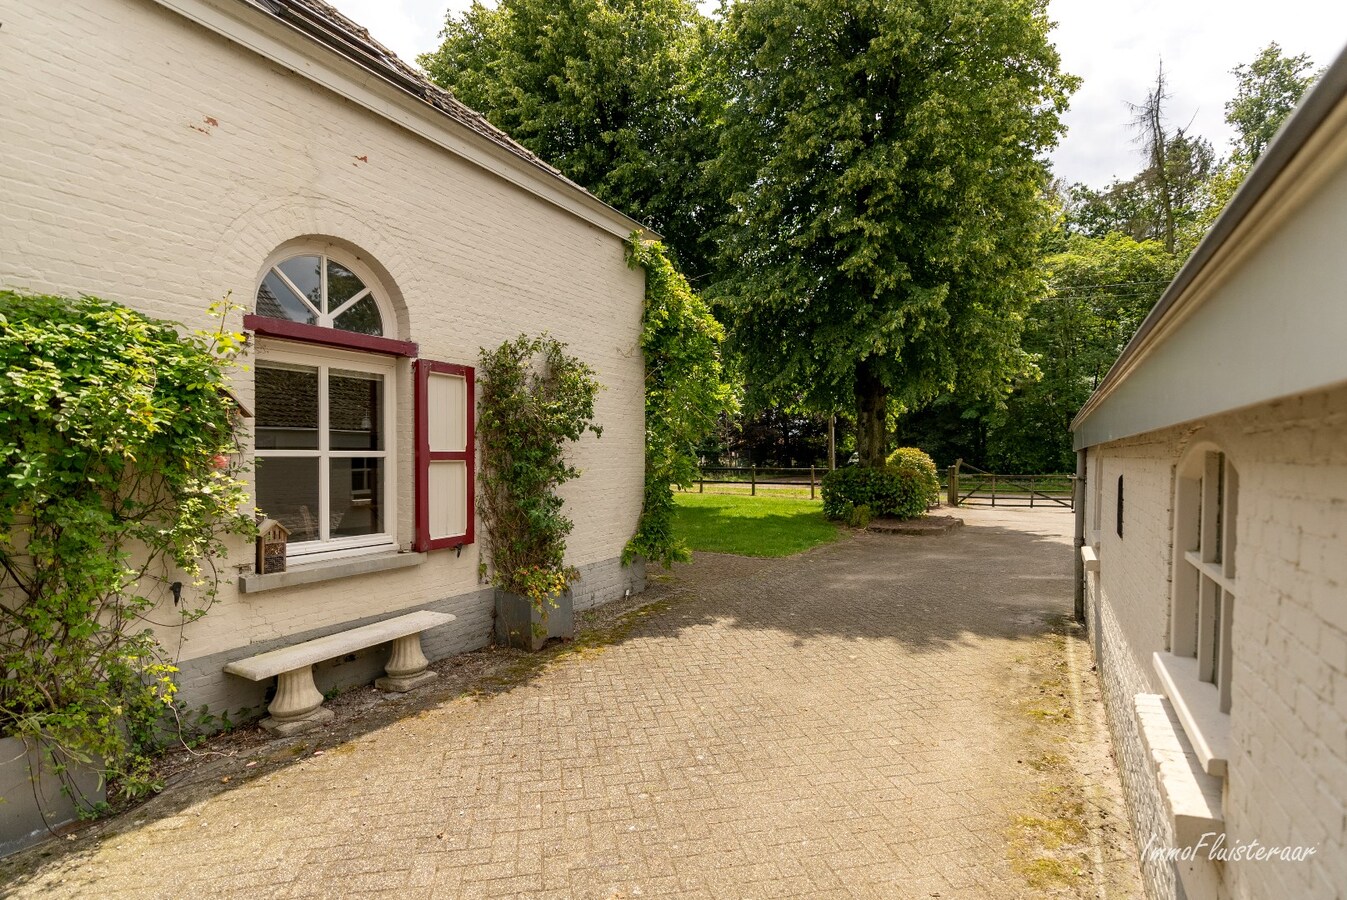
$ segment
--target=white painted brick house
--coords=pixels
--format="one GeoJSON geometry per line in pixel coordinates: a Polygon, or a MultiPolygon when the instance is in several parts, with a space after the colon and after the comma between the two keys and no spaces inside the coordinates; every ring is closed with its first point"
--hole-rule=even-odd
{"type": "MultiPolygon", "coordinates": [[[[228,295],[249,308],[250,368],[236,392],[255,417],[248,420],[258,505],[290,529],[289,573],[263,576],[251,572],[252,547],[240,545],[229,560],[231,583],[203,621],[160,635],[180,652],[182,697],[224,711],[260,707],[266,686],[222,673],[231,660],[419,609],[453,613],[457,620],[425,634],[426,653],[434,659],[489,641],[493,601],[479,579],[480,548],[474,536],[471,368],[479,351],[525,332],[549,331],[598,371],[601,440],[586,436],[573,454],[584,475],[563,489],[574,528],[567,560],[581,569],[576,607],[603,602],[644,586],[643,571],[619,564],[640,512],[643,480],[643,362],[638,343],[645,280],[625,263],[623,239],[641,226],[590,195],[373,43],[364,31],[317,0],[87,0],[78,4],[0,0],[0,286],[37,292],[98,295],[195,328],[207,324],[207,304],[228,295]]],[[[319,667],[318,688],[369,681],[381,668],[388,650],[373,648],[319,667]]]]}
{"type": "Polygon", "coordinates": [[[1080,520],[1085,608],[1149,891],[1153,897],[1347,897],[1347,246],[1347,54],[1335,63],[1297,110],[1079,415],[1073,427],[1086,481],[1080,520]],[[1258,848],[1284,848],[1272,859],[1257,859],[1258,848]]]}

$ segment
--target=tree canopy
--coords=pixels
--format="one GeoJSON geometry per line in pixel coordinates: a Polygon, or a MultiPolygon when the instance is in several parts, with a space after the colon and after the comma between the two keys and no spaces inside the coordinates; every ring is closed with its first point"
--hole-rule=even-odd
{"type": "Polygon", "coordinates": [[[706,73],[708,44],[715,28],[691,0],[503,0],[493,8],[476,1],[462,16],[448,16],[440,49],[419,58],[430,77],[577,183],[661,233],[685,273],[695,278],[706,275],[711,248],[707,236],[721,216],[718,194],[703,171],[712,151],[720,101],[706,73]]]}
{"type": "Polygon", "coordinates": [[[1317,76],[1310,73],[1312,65],[1309,55],[1285,56],[1277,42],[1271,42],[1251,63],[1238,65],[1232,71],[1238,82],[1237,95],[1225,104],[1225,119],[1236,131],[1234,154],[1250,164],[1261,154],[1301,97],[1317,76]]]}
{"type": "Polygon", "coordinates": [[[724,278],[715,286],[752,379],[769,389],[802,390],[821,408],[837,408],[853,396],[857,404],[859,449],[864,463],[884,463],[888,398],[923,402],[958,384],[975,392],[998,392],[1025,366],[1017,342],[1023,307],[1041,288],[1037,253],[1039,236],[1049,223],[1042,198],[1046,182],[1043,154],[1063,132],[1060,117],[1077,80],[1061,72],[1043,0],[878,0],[857,5],[818,0],[745,0],[729,8],[721,47],[728,105],[715,171],[731,190],[731,223],[723,232],[724,278]]]}

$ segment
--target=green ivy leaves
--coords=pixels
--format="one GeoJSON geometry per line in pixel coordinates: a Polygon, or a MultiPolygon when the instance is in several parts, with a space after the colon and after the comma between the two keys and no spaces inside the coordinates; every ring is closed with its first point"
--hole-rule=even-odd
{"type": "Polygon", "coordinates": [[[222,324],[216,331],[181,335],[176,327],[96,297],[73,299],[0,291],[0,588],[0,733],[38,740],[63,759],[98,760],[129,794],[145,789],[146,749],[154,742],[163,712],[176,691],[166,654],[149,627],[151,616],[160,625],[198,617],[216,593],[215,559],[224,554],[226,536],[253,534],[248,489],[229,460],[236,450],[236,407],[227,392],[228,374],[244,337],[223,329],[223,318],[234,308],[226,301],[211,308],[222,324]],[[160,608],[168,583],[180,580],[196,585],[195,600],[188,609],[160,608]]]}

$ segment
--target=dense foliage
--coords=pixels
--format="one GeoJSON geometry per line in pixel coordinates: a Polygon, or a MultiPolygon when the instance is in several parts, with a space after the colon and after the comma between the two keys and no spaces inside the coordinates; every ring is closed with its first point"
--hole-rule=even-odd
{"type": "Polygon", "coordinates": [[[1000,393],[1026,365],[1017,344],[1023,306],[1041,289],[1037,258],[1040,233],[1050,224],[1041,197],[1047,179],[1042,155],[1062,133],[1060,117],[1075,79],[1060,73],[1044,0],[885,0],[864,4],[840,4],[823,0],[753,0],[729,6],[721,49],[728,102],[716,172],[733,189],[731,225],[723,233],[724,272],[715,292],[729,310],[733,334],[752,382],[780,393],[806,392],[816,408],[831,411],[855,401],[862,464],[884,464],[887,401],[924,402],[959,384],[974,392],[1000,393]]]}
{"type": "Polygon", "coordinates": [[[557,493],[558,486],[581,474],[566,458],[566,447],[588,431],[601,436],[602,427],[594,423],[596,397],[600,387],[590,366],[565,352],[566,345],[550,337],[522,335],[491,350],[481,349],[479,367],[480,386],[477,410],[477,438],[480,451],[478,475],[480,511],[487,535],[491,584],[529,599],[542,611],[578,577],[578,571],[564,562],[565,540],[574,525],[563,513],[563,500],[557,493]]]}
{"type": "Polygon", "coordinates": [[[822,494],[824,514],[831,520],[850,520],[855,510],[865,507],[870,515],[911,518],[924,514],[928,505],[928,486],[919,472],[915,468],[875,467],[844,467],[830,472],[822,479],[822,494]]]}
{"type": "Polygon", "coordinates": [[[460,16],[448,16],[440,49],[419,59],[431,77],[567,176],[662,234],[685,273],[697,279],[708,271],[711,246],[708,235],[723,215],[723,201],[702,167],[715,148],[714,130],[721,102],[706,74],[707,50],[715,28],[691,0],[503,0],[492,6],[476,3],[460,16]]]}
{"type": "Polygon", "coordinates": [[[228,373],[244,336],[223,329],[181,336],[174,326],[95,298],[70,299],[0,291],[0,471],[0,733],[38,741],[59,761],[98,762],[131,795],[145,789],[146,754],[176,690],[172,660],[149,626],[169,626],[202,615],[219,585],[215,561],[224,554],[227,535],[252,536],[254,517],[245,511],[250,494],[235,465],[237,407],[227,391],[228,373]]]}
{"type": "Polygon", "coordinates": [[[894,450],[887,458],[886,463],[888,467],[903,471],[909,471],[915,474],[921,491],[921,497],[924,507],[938,503],[940,498],[940,480],[936,465],[930,456],[919,448],[911,447],[902,447],[894,450]]]}
{"type": "Polygon", "coordinates": [[[1236,131],[1234,156],[1249,164],[1260,156],[1279,128],[1317,76],[1311,73],[1312,63],[1308,55],[1285,56],[1277,43],[1273,42],[1263,49],[1251,63],[1238,65],[1232,72],[1236,77],[1238,86],[1236,96],[1225,104],[1225,119],[1236,131]]]}
{"type": "Polygon", "coordinates": [[[725,380],[719,353],[724,330],[668,259],[661,244],[632,236],[627,243],[629,265],[643,268],[647,277],[641,345],[645,366],[645,479],[643,507],[637,530],[624,552],[624,562],[637,555],[666,565],[689,558],[690,552],[674,531],[675,508],[672,488],[694,484],[698,471],[697,444],[715,428],[719,417],[734,410],[732,390],[725,380]]]}

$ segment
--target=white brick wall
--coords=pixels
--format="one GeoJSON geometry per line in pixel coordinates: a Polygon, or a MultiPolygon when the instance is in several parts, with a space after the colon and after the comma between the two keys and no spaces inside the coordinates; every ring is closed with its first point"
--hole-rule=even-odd
{"type": "MultiPolygon", "coordinates": [[[[626,267],[621,240],[296,75],[145,0],[95,0],[73,5],[0,0],[0,118],[5,134],[0,151],[0,286],[112,298],[154,315],[201,326],[209,303],[227,294],[250,307],[264,259],[286,241],[315,235],[357,252],[394,288],[399,338],[417,341],[424,357],[473,365],[479,348],[546,328],[594,367],[604,387],[596,407],[603,438],[586,437],[574,451],[583,476],[564,490],[574,524],[568,561],[584,567],[613,561],[633,532],[641,502],[643,455],[643,366],[638,344],[644,277],[626,267]]],[[[421,566],[376,575],[243,596],[228,586],[208,616],[182,634],[182,659],[191,660],[329,625],[476,595],[480,545],[436,554],[421,566]]],[[[411,544],[411,464],[407,454],[400,470],[399,540],[411,544]]],[[[410,449],[409,365],[404,360],[399,413],[404,449],[410,449]]],[[[445,648],[444,653],[483,643],[486,627],[445,648]]],[[[245,374],[238,393],[250,405],[253,387],[245,374]]],[[[614,577],[606,587],[620,596],[624,586],[614,577]]]]}
{"type": "MultiPolygon", "coordinates": [[[[1101,608],[1094,627],[1101,646],[1100,670],[1140,848],[1170,841],[1153,774],[1143,752],[1130,701],[1134,693],[1163,693],[1151,665],[1151,653],[1167,649],[1174,466],[1194,441],[1213,441],[1225,451],[1240,475],[1236,552],[1237,599],[1233,617],[1232,748],[1223,806],[1229,842],[1317,846],[1309,862],[1230,862],[1214,869],[1221,897],[1341,897],[1347,889],[1347,522],[1347,388],[1339,388],[1091,449],[1088,477],[1102,479],[1102,497],[1087,489],[1087,523],[1092,523],[1098,506],[1101,608]],[[1125,528],[1120,540],[1113,531],[1117,475],[1125,476],[1125,528]]],[[[1175,897],[1175,875],[1168,866],[1151,864],[1144,868],[1152,897],[1175,897]]]]}

